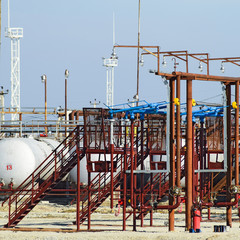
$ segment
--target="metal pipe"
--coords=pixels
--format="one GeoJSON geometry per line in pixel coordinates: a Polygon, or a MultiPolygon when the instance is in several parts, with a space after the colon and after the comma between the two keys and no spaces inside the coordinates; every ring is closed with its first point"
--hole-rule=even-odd
{"type": "MultiPolygon", "coordinates": [[[[87,229],[90,230],[91,226],[91,172],[88,172],[88,225],[87,229]]],[[[90,160],[90,154],[87,154],[87,158],[89,162],[90,160]]]]}
{"type": "Polygon", "coordinates": [[[114,185],[113,181],[114,175],[114,160],[113,162],[114,155],[113,157],[114,149],[114,144],[110,144],[110,148],[111,162],[111,209],[113,209],[113,200],[114,196],[113,198],[114,185]]]}
{"type": "MultiPolygon", "coordinates": [[[[141,138],[141,170],[144,170],[144,144],[143,146],[144,142],[144,138],[143,140],[144,134],[144,120],[141,120],[141,132],[140,130],[141,138]]],[[[140,192],[141,199],[141,203],[140,203],[142,207],[144,204],[144,195],[143,197],[144,189],[144,176],[142,172],[141,174],[141,194],[140,192]]],[[[144,217],[142,210],[141,211],[141,227],[143,227],[143,223],[144,217]]]]}
{"type": "MultiPolygon", "coordinates": [[[[67,114],[67,77],[65,77],[65,122],[67,125],[67,119],[68,121],[67,114]]],[[[67,135],[67,127],[65,127],[65,138],[67,135]]]]}
{"type": "MultiPolygon", "coordinates": [[[[181,124],[180,109],[180,105],[177,105],[176,108],[176,181],[177,187],[180,187],[181,175],[181,124]]],[[[176,96],[179,100],[180,102],[180,78],[181,77],[177,76],[177,80],[176,85],[177,89],[176,90],[176,96]]]]}
{"type": "Polygon", "coordinates": [[[239,184],[239,83],[238,80],[235,84],[235,100],[237,107],[235,110],[235,185],[238,186],[239,184]]]}
{"type": "MultiPolygon", "coordinates": [[[[203,120],[201,120],[200,125],[200,140],[199,153],[200,165],[200,169],[203,169],[204,167],[204,158],[203,154],[205,154],[204,151],[204,141],[203,137],[204,137],[203,133],[204,129],[202,128],[204,128],[204,124],[203,120]]],[[[204,179],[204,175],[205,175],[204,173],[200,173],[200,199],[203,199],[203,195],[204,179]]]]}
{"type": "Polygon", "coordinates": [[[192,80],[187,80],[187,135],[186,144],[187,142],[186,159],[185,169],[186,177],[185,175],[186,197],[186,228],[188,231],[191,227],[191,214],[193,202],[192,189],[193,186],[192,181],[192,174],[193,170],[192,163],[192,80]]]}
{"type": "MultiPolygon", "coordinates": [[[[174,104],[175,92],[175,79],[173,79],[169,81],[170,89],[170,137],[169,141],[170,145],[170,164],[169,183],[169,188],[172,189],[175,185],[175,146],[174,142],[175,130],[175,108],[174,104]]],[[[169,231],[174,231],[174,209],[169,209],[169,231]]],[[[170,195],[169,196],[169,205],[174,205],[174,197],[170,195]]]]}
{"type": "MultiPolygon", "coordinates": [[[[173,210],[179,207],[179,206],[181,202],[181,197],[179,196],[177,196],[177,200],[175,204],[173,205],[160,205],[155,207],[154,209],[158,210],[161,209],[169,210],[173,210]]],[[[151,210],[154,208],[151,206],[143,206],[143,208],[141,209],[147,210],[151,210]]]]}
{"type": "Polygon", "coordinates": [[[131,171],[131,205],[133,205],[134,199],[134,172],[133,174],[134,166],[134,123],[133,125],[134,121],[135,120],[131,119],[131,125],[130,129],[131,133],[130,135],[131,139],[130,141],[131,146],[130,151],[130,155],[131,171]]]}
{"type": "MultiPolygon", "coordinates": [[[[226,88],[227,106],[227,173],[226,180],[227,198],[227,202],[230,202],[231,200],[231,194],[229,191],[232,181],[232,163],[231,144],[231,85],[227,83],[226,88]]],[[[231,206],[227,206],[226,212],[227,216],[226,222],[228,227],[229,226],[232,227],[232,208],[231,206]]]]}
{"type": "Polygon", "coordinates": [[[202,206],[215,207],[228,207],[235,206],[238,202],[239,198],[239,194],[237,194],[235,195],[235,199],[234,201],[226,202],[219,202],[215,203],[211,202],[202,202],[201,204],[202,206]]]}
{"type": "Polygon", "coordinates": [[[126,134],[127,130],[127,126],[125,124],[125,128],[124,145],[124,164],[123,187],[123,231],[127,230],[126,229],[126,215],[127,199],[127,176],[126,172],[127,168],[127,132],[126,134]]]}
{"type": "Polygon", "coordinates": [[[81,230],[80,229],[80,198],[81,194],[80,189],[80,165],[79,148],[79,126],[77,126],[77,142],[76,146],[77,158],[77,212],[76,210],[77,214],[76,222],[77,224],[77,231],[81,230]]]}
{"type": "Polygon", "coordinates": [[[113,156],[114,152],[114,143],[113,139],[114,131],[114,119],[111,119],[110,122],[110,148],[111,164],[111,199],[110,206],[111,204],[111,209],[113,209],[113,197],[114,185],[113,181],[114,175],[114,160],[113,162],[114,154],[113,156]]]}

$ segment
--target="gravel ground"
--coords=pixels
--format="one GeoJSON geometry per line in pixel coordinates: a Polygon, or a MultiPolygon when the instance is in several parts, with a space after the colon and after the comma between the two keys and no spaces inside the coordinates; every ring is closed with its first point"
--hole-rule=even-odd
{"type": "MultiPolygon", "coordinates": [[[[72,223],[76,219],[75,206],[65,205],[60,205],[43,201],[17,225],[17,228],[11,231],[0,230],[0,240],[11,239],[19,240],[26,239],[43,239],[47,240],[64,239],[68,240],[69,239],[122,239],[165,239],[183,240],[198,239],[220,239],[240,239],[240,234],[237,208],[233,210],[233,226],[228,232],[216,233],[213,230],[215,225],[225,225],[225,209],[217,209],[213,208],[211,212],[211,221],[206,221],[206,212],[203,213],[203,222],[201,222],[201,233],[190,233],[186,231],[184,227],[185,223],[185,215],[176,211],[175,218],[175,232],[168,232],[168,213],[165,211],[154,212],[153,227],[149,227],[149,216],[147,215],[144,221],[145,228],[140,227],[140,221],[137,221],[137,232],[132,231],[132,218],[130,217],[127,221],[127,230],[122,232],[122,214],[115,216],[116,209],[113,211],[105,205],[97,210],[96,213],[92,214],[91,223],[91,231],[87,231],[87,221],[81,227],[81,232],[75,232],[76,228],[72,223]],[[29,228],[35,228],[35,231],[30,231],[29,228]]],[[[2,228],[5,223],[7,223],[8,215],[8,211],[7,207],[1,207],[0,212],[0,227],[2,228]]]]}

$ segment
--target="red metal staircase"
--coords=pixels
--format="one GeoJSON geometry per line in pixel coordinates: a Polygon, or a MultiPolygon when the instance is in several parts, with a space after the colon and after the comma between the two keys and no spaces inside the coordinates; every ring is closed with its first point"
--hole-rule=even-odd
{"type": "Polygon", "coordinates": [[[8,228],[15,227],[47,194],[50,191],[76,166],[78,161],[79,161],[84,157],[85,153],[82,142],[84,134],[83,128],[77,127],[73,131],[38,167],[16,190],[15,192],[10,195],[8,199],[4,201],[3,204],[8,200],[9,208],[9,216],[8,223],[4,227],[8,228]],[[43,179],[45,180],[39,185],[39,181],[43,179]]]}
{"type": "MultiPolygon", "coordinates": [[[[82,224],[85,220],[89,218],[89,217],[111,194],[111,181],[110,168],[108,172],[100,172],[91,182],[88,187],[92,191],[86,191],[85,194],[80,198],[85,199],[82,203],[83,207],[80,214],[80,224],[82,224]],[[89,199],[89,193],[90,195],[90,202],[89,199]]],[[[122,160],[124,152],[122,149],[122,154],[117,154],[114,158],[114,162],[116,167],[115,171],[115,175],[113,179],[113,188],[114,192],[123,182],[124,174],[124,164],[122,160]]],[[[141,165],[141,159],[145,160],[148,155],[148,151],[144,151],[143,159],[140,154],[141,150],[140,149],[136,152],[137,160],[137,166],[141,165]]],[[[131,163],[130,154],[127,154],[127,170],[131,170],[131,163]]],[[[134,143],[135,151],[141,138],[139,136],[134,143]]],[[[125,149],[126,153],[130,151],[130,149],[125,149]]]]}

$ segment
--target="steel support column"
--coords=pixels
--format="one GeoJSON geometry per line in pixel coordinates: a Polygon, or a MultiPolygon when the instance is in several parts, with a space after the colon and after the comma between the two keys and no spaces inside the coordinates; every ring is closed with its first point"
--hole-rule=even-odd
{"type": "Polygon", "coordinates": [[[134,197],[135,194],[134,193],[135,180],[133,171],[135,170],[134,151],[134,121],[135,120],[131,119],[131,135],[130,133],[131,141],[130,155],[131,167],[131,204],[133,208],[133,231],[136,231],[136,199],[134,197]]]}
{"type": "Polygon", "coordinates": [[[123,184],[123,231],[127,230],[126,229],[126,215],[127,199],[127,172],[126,174],[127,166],[127,127],[125,122],[125,133],[124,138],[125,136],[124,141],[124,167],[123,184]]]}
{"type": "Polygon", "coordinates": [[[110,148],[111,164],[111,199],[110,206],[111,204],[111,209],[113,209],[113,198],[114,198],[113,194],[114,188],[113,184],[114,172],[114,160],[113,162],[114,154],[113,156],[114,152],[114,145],[113,141],[114,129],[114,121],[112,118],[110,121],[110,148]]]}
{"type": "MultiPolygon", "coordinates": [[[[174,142],[175,134],[175,107],[174,103],[175,93],[175,79],[171,79],[169,82],[170,90],[170,137],[169,141],[170,147],[169,145],[170,151],[170,164],[169,183],[169,188],[172,189],[175,187],[175,146],[174,142]]],[[[169,231],[174,231],[174,209],[170,209],[169,212],[169,231]]],[[[169,205],[174,205],[174,197],[171,195],[169,195],[169,205]]]]}
{"type": "Polygon", "coordinates": [[[185,174],[186,198],[186,228],[188,231],[191,227],[191,214],[193,202],[193,198],[192,193],[193,189],[192,178],[192,173],[193,169],[192,164],[192,80],[187,80],[187,129],[186,142],[187,146],[186,153],[185,174]]]}
{"type": "MultiPolygon", "coordinates": [[[[231,85],[227,83],[226,88],[227,106],[227,169],[226,186],[227,198],[227,202],[231,202],[231,198],[230,187],[232,183],[232,165],[231,146],[231,85]]],[[[226,221],[227,225],[228,226],[232,227],[232,208],[231,206],[227,206],[226,211],[227,217],[226,221]]]]}
{"type": "Polygon", "coordinates": [[[77,209],[76,213],[77,211],[76,221],[77,227],[77,231],[81,230],[80,229],[80,193],[81,195],[80,188],[80,166],[79,149],[79,144],[80,146],[79,139],[79,126],[77,126],[77,135],[78,133],[77,138],[76,148],[77,154],[77,209]]]}
{"type": "MultiPolygon", "coordinates": [[[[88,230],[92,229],[91,228],[91,172],[88,172],[88,230]]],[[[91,157],[90,154],[87,154],[87,157],[89,161],[91,160],[90,157],[91,157]]]]}
{"type": "MultiPolygon", "coordinates": [[[[180,187],[181,175],[181,125],[180,108],[180,104],[176,106],[176,181],[177,187],[180,187]]],[[[177,76],[176,89],[176,96],[179,100],[180,102],[180,76],[177,76]]]]}
{"type": "Polygon", "coordinates": [[[238,80],[235,84],[235,100],[237,107],[235,110],[235,185],[239,186],[239,84],[238,80]]]}
{"type": "MultiPolygon", "coordinates": [[[[141,132],[140,130],[141,138],[141,170],[144,170],[144,120],[141,119],[141,132]]],[[[141,173],[141,187],[140,185],[141,191],[141,195],[140,193],[141,199],[141,207],[142,207],[143,207],[144,203],[144,198],[143,194],[144,190],[144,175],[145,174],[141,173]]],[[[144,219],[144,215],[141,208],[141,214],[140,212],[141,220],[141,227],[143,227],[144,219]]]]}

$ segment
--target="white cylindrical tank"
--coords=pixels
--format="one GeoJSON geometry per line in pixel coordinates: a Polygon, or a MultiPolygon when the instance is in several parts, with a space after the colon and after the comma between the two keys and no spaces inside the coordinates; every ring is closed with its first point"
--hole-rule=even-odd
{"type": "Polygon", "coordinates": [[[4,184],[3,188],[8,188],[11,183],[13,184],[13,188],[17,188],[41,163],[41,162],[45,160],[59,144],[59,142],[49,139],[45,139],[37,140],[30,138],[11,138],[7,139],[0,140],[0,181],[4,184]]]}
{"type": "MultiPolygon", "coordinates": [[[[87,164],[86,157],[84,157],[80,162],[80,180],[81,184],[86,185],[88,184],[88,179],[87,164]]],[[[69,175],[72,182],[77,183],[77,166],[76,166],[70,171],[69,175]]],[[[99,155],[97,154],[92,154],[91,157],[91,161],[98,161],[99,155]]],[[[91,180],[95,177],[97,176],[98,172],[95,172],[91,173],[91,180]]],[[[106,156],[107,160],[109,161],[110,157],[108,153],[106,156]]]]}

